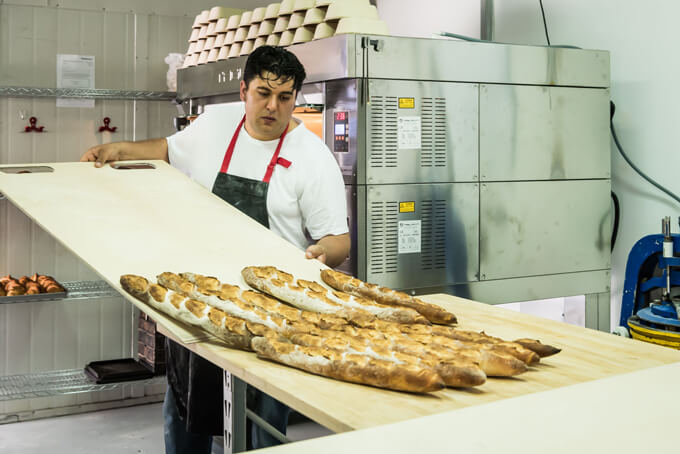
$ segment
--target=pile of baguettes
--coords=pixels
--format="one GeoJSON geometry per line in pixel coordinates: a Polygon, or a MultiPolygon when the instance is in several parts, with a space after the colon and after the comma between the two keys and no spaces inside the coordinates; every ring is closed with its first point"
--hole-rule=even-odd
{"type": "Polygon", "coordinates": [[[514,376],[524,372],[542,356],[553,355],[561,350],[535,340],[523,339],[510,342],[484,334],[455,328],[456,317],[442,308],[393,290],[366,283],[333,270],[322,270],[321,278],[332,290],[316,282],[303,280],[270,266],[250,266],[241,270],[245,281],[259,292],[224,283],[215,278],[191,273],[161,273],[155,285],[142,276],[123,275],[120,280],[122,287],[133,296],[171,317],[206,330],[233,348],[256,352],[259,356],[326,377],[401,391],[430,392],[446,387],[469,387],[481,385],[488,376],[514,376]]]}

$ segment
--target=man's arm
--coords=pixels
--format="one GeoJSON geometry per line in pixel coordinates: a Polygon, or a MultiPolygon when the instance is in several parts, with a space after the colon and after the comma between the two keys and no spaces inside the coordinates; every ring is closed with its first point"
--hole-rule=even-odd
{"type": "Polygon", "coordinates": [[[338,235],[328,235],[322,238],[314,245],[309,246],[306,251],[306,258],[311,259],[315,258],[332,268],[336,267],[342,263],[349,255],[351,244],[349,233],[338,235]]]}
{"type": "Polygon", "coordinates": [[[95,167],[101,167],[107,162],[116,161],[139,160],[163,160],[169,163],[167,139],[163,138],[159,138],[135,142],[117,142],[100,145],[90,148],[80,159],[81,162],[95,162],[95,167]]]}

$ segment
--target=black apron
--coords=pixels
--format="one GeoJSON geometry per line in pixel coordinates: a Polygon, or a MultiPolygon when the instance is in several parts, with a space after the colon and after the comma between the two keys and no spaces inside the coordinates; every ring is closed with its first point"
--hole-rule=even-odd
{"type": "MultiPolygon", "coordinates": [[[[222,369],[190,351],[177,343],[166,338],[167,376],[180,416],[185,420],[187,432],[210,435],[223,435],[223,380],[222,369]]],[[[275,166],[279,164],[289,168],[290,162],[278,156],[288,128],[281,135],[278,145],[262,181],[255,180],[227,174],[237,139],[245,121],[245,114],[231,139],[224,158],[222,166],[213,185],[212,192],[264,226],[269,227],[266,203],[269,183],[275,166]]]]}

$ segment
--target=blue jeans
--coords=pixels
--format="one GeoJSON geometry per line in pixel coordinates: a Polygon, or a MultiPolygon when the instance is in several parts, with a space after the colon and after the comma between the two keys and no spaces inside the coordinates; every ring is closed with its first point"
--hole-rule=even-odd
{"type": "Polygon", "coordinates": [[[212,436],[192,433],[186,431],[185,421],[180,417],[173,394],[169,386],[167,387],[163,407],[165,450],[166,454],[210,454],[212,449],[212,436]]]}
{"type": "MultiPolygon", "coordinates": [[[[256,389],[256,397],[253,411],[262,418],[282,433],[286,433],[290,408],[280,402],[267,394],[256,389]]],[[[254,423],[251,424],[251,441],[253,449],[257,449],[279,445],[282,443],[254,423]]]]}

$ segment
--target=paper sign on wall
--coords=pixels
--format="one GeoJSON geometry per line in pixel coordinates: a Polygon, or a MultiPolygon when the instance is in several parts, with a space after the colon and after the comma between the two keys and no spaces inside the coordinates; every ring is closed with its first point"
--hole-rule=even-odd
{"type": "MultiPolygon", "coordinates": [[[[74,88],[91,89],[95,88],[95,56],[88,56],[64,54],[57,54],[57,88],[74,88]]],[[[57,107],[67,107],[94,108],[94,99],[66,98],[57,98],[57,107]]]]}
{"type": "Polygon", "coordinates": [[[398,149],[421,149],[421,116],[400,116],[397,123],[398,129],[398,149]]]}
{"type": "Polygon", "coordinates": [[[399,221],[398,226],[398,254],[413,253],[421,253],[421,220],[411,220],[409,221],[399,221]]]}

